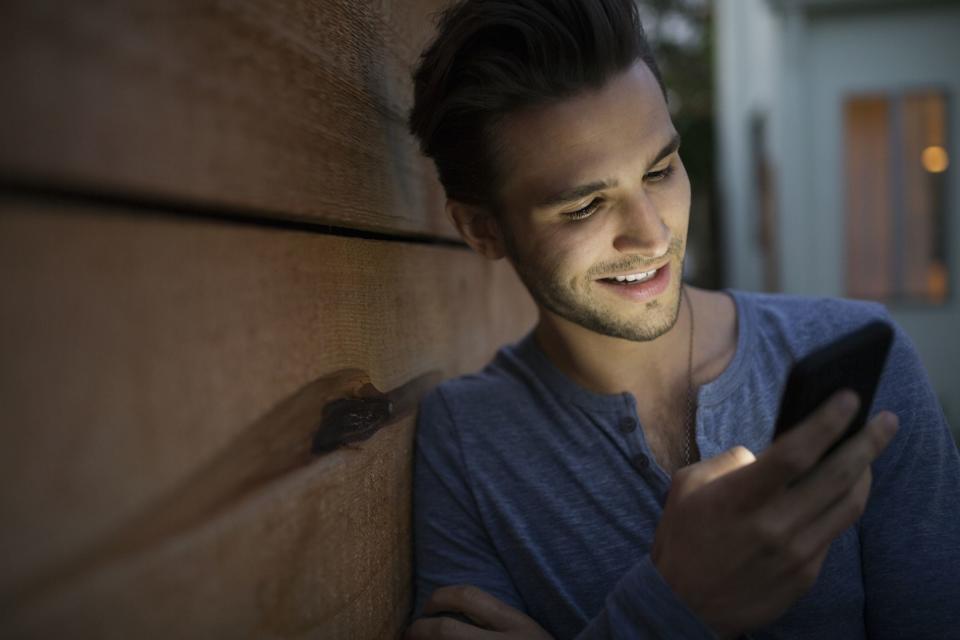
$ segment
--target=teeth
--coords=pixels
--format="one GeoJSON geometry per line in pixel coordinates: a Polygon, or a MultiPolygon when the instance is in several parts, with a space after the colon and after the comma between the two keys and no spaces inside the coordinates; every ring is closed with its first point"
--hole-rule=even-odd
{"type": "Polygon", "coordinates": [[[655,275],[656,269],[653,270],[624,276],[615,276],[614,279],[618,282],[634,282],[647,280],[655,275]]]}

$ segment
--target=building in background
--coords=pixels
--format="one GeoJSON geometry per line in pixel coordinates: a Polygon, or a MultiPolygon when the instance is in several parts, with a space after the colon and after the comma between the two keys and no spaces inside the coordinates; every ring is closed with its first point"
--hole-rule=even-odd
{"type": "Polygon", "coordinates": [[[960,135],[960,2],[953,0],[718,0],[715,5],[715,106],[717,117],[717,180],[724,225],[723,249],[726,284],[736,288],[869,299],[883,302],[915,342],[956,435],[960,435],[960,268],[960,135]]]}

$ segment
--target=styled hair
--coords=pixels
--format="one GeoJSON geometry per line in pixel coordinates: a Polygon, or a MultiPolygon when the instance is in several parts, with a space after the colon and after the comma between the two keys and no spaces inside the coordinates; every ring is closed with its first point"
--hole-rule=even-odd
{"type": "Polygon", "coordinates": [[[664,91],[662,79],[642,29],[634,0],[459,0],[441,14],[435,39],[424,51],[413,73],[414,103],[409,118],[410,131],[419,139],[422,152],[433,160],[448,198],[497,209],[496,195],[500,181],[494,137],[496,125],[506,114],[519,109],[553,102],[590,89],[598,89],[615,74],[625,71],[637,61],[644,61],[664,91]]]}

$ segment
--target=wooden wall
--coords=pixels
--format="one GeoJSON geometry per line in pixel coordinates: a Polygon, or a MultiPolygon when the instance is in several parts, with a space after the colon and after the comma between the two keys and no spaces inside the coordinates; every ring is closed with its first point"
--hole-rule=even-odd
{"type": "Polygon", "coordinates": [[[413,426],[418,397],[439,379],[480,367],[501,343],[516,338],[533,323],[533,308],[506,263],[486,263],[458,243],[442,212],[442,191],[403,125],[410,102],[409,69],[430,32],[440,0],[149,1],[145,0],[11,0],[0,5],[0,352],[0,638],[393,638],[401,631],[410,607],[410,480],[413,426]]]}

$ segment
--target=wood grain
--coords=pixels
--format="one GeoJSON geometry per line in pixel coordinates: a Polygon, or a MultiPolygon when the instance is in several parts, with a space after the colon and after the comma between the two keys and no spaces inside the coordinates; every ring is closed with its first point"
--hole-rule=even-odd
{"type": "Polygon", "coordinates": [[[73,579],[54,592],[20,607],[2,626],[3,638],[76,638],[166,640],[170,638],[318,638],[334,640],[384,639],[397,637],[409,612],[411,568],[410,537],[410,459],[412,455],[413,419],[408,418],[379,432],[359,449],[342,449],[258,491],[249,500],[178,537],[170,538],[143,553],[73,579]]]}
{"type": "Polygon", "coordinates": [[[368,626],[387,625],[409,594],[407,496],[409,477],[409,420],[381,428],[370,440],[292,465],[252,459],[270,473],[248,476],[239,487],[229,461],[251,461],[251,430],[264,434],[286,403],[316,381],[349,368],[366,372],[373,387],[387,393],[435,371],[444,377],[478,368],[500,344],[532,325],[534,311],[507,264],[486,262],[465,250],[327,236],[291,230],[45,204],[10,198],[0,201],[0,404],[4,411],[0,457],[0,545],[5,551],[0,572],[0,629],[37,637],[68,624],[78,637],[149,637],[138,630],[178,638],[194,628],[210,637],[308,637],[318,629],[348,629],[369,605],[368,626]],[[133,546],[116,543],[129,530],[140,531],[133,546]],[[170,520],[170,504],[179,505],[190,517],[170,520]],[[190,486],[196,487],[198,506],[188,508],[190,486]],[[97,615],[115,605],[114,616],[97,615]]]}
{"type": "Polygon", "coordinates": [[[443,3],[439,0],[295,0],[279,3],[262,0],[178,0],[160,3],[147,0],[10,0],[0,3],[0,83],[5,88],[0,107],[0,178],[11,182],[201,204],[235,212],[323,222],[358,228],[455,237],[442,212],[443,198],[431,163],[420,156],[404,122],[412,99],[410,69],[433,30],[432,15],[443,3]]]}

